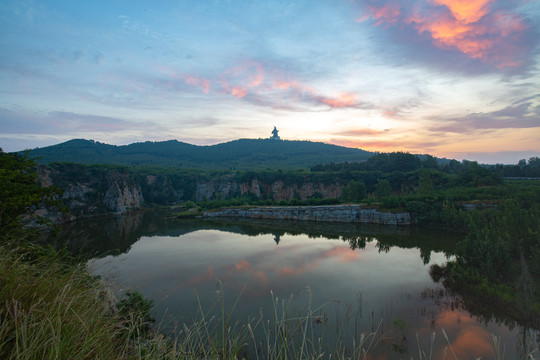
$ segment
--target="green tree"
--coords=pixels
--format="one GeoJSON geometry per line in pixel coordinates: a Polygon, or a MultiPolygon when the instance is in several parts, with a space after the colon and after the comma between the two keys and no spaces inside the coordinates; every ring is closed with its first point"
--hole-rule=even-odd
{"type": "Polygon", "coordinates": [[[509,247],[505,242],[499,230],[496,226],[486,226],[475,230],[466,236],[459,246],[456,256],[457,264],[474,278],[485,278],[492,282],[499,279],[508,273],[508,269],[511,259],[509,252],[509,247]]]}
{"type": "MultiPolygon", "coordinates": [[[[36,163],[25,153],[21,154],[13,153],[5,153],[0,148],[0,240],[4,240],[16,234],[21,236],[25,225],[32,220],[44,220],[32,215],[32,209],[36,207],[43,202],[51,204],[59,205],[55,197],[59,193],[58,189],[51,187],[42,187],[39,182],[38,175],[36,171],[36,163]]],[[[29,231],[23,233],[29,235],[29,231]]]]}
{"type": "Polygon", "coordinates": [[[375,190],[376,195],[378,199],[382,199],[391,195],[391,185],[389,181],[385,179],[379,179],[376,185],[375,190]]]}
{"type": "Polygon", "coordinates": [[[358,202],[364,199],[366,195],[366,187],[364,181],[357,181],[351,180],[346,187],[343,188],[342,194],[342,198],[346,201],[354,202],[358,202]]]}
{"type": "Polygon", "coordinates": [[[425,172],[422,172],[419,179],[419,183],[418,187],[417,192],[420,195],[428,195],[433,193],[433,189],[432,182],[430,176],[430,175],[427,171],[423,171],[425,172]]]}
{"type": "Polygon", "coordinates": [[[430,155],[426,155],[425,161],[424,159],[422,162],[422,166],[425,168],[429,168],[438,169],[439,167],[436,158],[430,155]]]}

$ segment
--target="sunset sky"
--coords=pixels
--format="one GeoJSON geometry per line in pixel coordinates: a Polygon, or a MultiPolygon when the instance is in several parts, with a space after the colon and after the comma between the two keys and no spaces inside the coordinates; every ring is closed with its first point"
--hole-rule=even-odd
{"type": "Polygon", "coordinates": [[[374,151],[405,151],[491,163],[511,163],[540,154],[540,0],[404,0],[165,1],[113,0],[73,1],[2,0],[0,4],[0,145],[6,152],[55,144],[78,137],[118,145],[142,141],[177,140],[203,146],[243,138],[267,138],[275,125],[284,139],[317,141],[374,151]]]}

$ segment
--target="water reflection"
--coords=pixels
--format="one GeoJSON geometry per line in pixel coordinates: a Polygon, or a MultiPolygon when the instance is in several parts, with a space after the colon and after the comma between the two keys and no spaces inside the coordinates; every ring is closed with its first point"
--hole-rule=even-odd
{"type": "Polygon", "coordinates": [[[66,224],[60,234],[47,240],[56,247],[66,246],[69,250],[98,257],[127,253],[132,245],[143,236],[168,236],[177,237],[197,231],[210,229],[252,236],[271,234],[277,246],[285,235],[293,236],[305,234],[310,238],[340,239],[349,243],[351,249],[364,249],[366,242],[376,240],[379,251],[387,252],[394,246],[405,248],[419,248],[421,257],[425,265],[430,262],[431,251],[452,254],[459,237],[453,234],[403,227],[395,227],[370,224],[331,223],[300,221],[288,221],[257,219],[241,220],[190,220],[169,218],[167,213],[155,212],[139,213],[120,216],[89,218],[66,224]]]}
{"type": "Polygon", "coordinates": [[[200,304],[204,310],[216,307],[216,278],[223,283],[225,307],[241,320],[262,312],[268,318],[272,317],[274,300],[291,299],[291,307],[301,309],[310,303],[313,310],[323,306],[316,315],[328,321],[347,338],[359,340],[362,331],[375,331],[384,318],[380,331],[387,337],[373,353],[374,358],[399,358],[403,355],[418,354],[418,346],[426,352],[432,350],[435,358],[441,358],[445,347],[451,345],[458,359],[491,356],[494,348],[491,334],[496,334],[504,344],[506,351],[516,357],[520,352],[518,345],[528,335],[528,344],[535,344],[537,333],[521,328],[509,320],[503,321],[475,315],[474,308],[430,279],[428,268],[433,263],[442,263],[452,254],[459,237],[449,234],[410,228],[367,225],[276,221],[242,221],[173,220],[161,213],[146,213],[114,218],[92,219],[67,225],[63,233],[52,241],[76,251],[95,255],[92,265],[97,274],[111,276],[125,288],[135,287],[156,302],[153,316],[161,320],[164,314],[170,314],[180,321],[190,321],[197,313],[200,304]],[[435,330],[437,340],[431,345],[431,335],[435,330]],[[447,341],[442,333],[443,328],[449,336],[447,341]]]}

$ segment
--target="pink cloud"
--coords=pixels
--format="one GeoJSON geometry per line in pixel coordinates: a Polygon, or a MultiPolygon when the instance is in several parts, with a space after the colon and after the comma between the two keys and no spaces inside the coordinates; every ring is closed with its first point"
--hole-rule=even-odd
{"type": "Polygon", "coordinates": [[[235,264],[235,267],[238,272],[241,272],[250,270],[252,268],[251,264],[247,261],[245,260],[241,260],[241,261],[235,264]]]}
{"type": "Polygon", "coordinates": [[[211,88],[211,84],[209,80],[205,79],[200,79],[193,76],[185,76],[184,81],[188,84],[193,85],[202,89],[205,94],[209,93],[211,88]]]}
{"type": "Polygon", "coordinates": [[[518,16],[507,11],[499,10],[491,10],[496,0],[433,0],[419,5],[415,2],[399,2],[395,0],[390,0],[383,3],[376,3],[370,2],[364,6],[369,15],[357,20],[362,22],[368,18],[374,19],[376,25],[388,24],[394,26],[412,26],[419,34],[426,34],[430,36],[434,45],[442,49],[451,49],[456,50],[472,58],[494,64],[498,67],[514,67],[522,65],[520,57],[527,49],[518,45],[527,27],[523,20],[518,16]]]}
{"type": "Polygon", "coordinates": [[[247,93],[248,92],[247,89],[236,87],[235,87],[230,90],[230,94],[238,98],[243,98],[247,93]]]}
{"type": "Polygon", "coordinates": [[[281,82],[275,83],[272,85],[276,88],[284,90],[293,89],[299,89],[303,88],[296,82],[292,82],[285,81],[281,82]]]}
{"type": "Polygon", "coordinates": [[[220,84],[226,94],[227,93],[238,98],[243,98],[251,91],[264,85],[265,73],[263,66],[260,63],[252,61],[247,61],[239,65],[228,69],[222,74],[220,84]]]}
{"type": "Polygon", "coordinates": [[[384,4],[380,7],[368,5],[367,6],[369,10],[372,14],[371,17],[375,20],[377,20],[376,24],[379,25],[386,23],[394,24],[398,22],[401,13],[399,5],[390,3],[388,4],[384,4]]]}
{"type": "Polygon", "coordinates": [[[359,259],[360,257],[360,252],[355,251],[348,247],[336,247],[327,251],[323,254],[327,257],[338,257],[339,259],[338,261],[343,263],[355,261],[359,259]]]}
{"type": "Polygon", "coordinates": [[[308,263],[302,263],[294,267],[288,266],[282,268],[277,270],[276,273],[281,276],[285,276],[300,275],[313,270],[317,268],[320,264],[322,258],[314,258],[316,259],[308,263]]]}
{"type": "Polygon", "coordinates": [[[194,285],[204,283],[210,281],[212,281],[216,279],[216,275],[214,270],[212,266],[209,266],[205,272],[199,275],[194,276],[189,278],[189,283],[190,285],[194,285]]]}
{"type": "MultiPolygon", "coordinates": [[[[246,61],[241,64],[227,69],[216,79],[207,79],[191,75],[187,75],[183,77],[185,83],[201,88],[206,95],[213,90],[219,93],[233,96],[239,99],[245,98],[258,104],[267,104],[279,108],[281,103],[290,104],[293,99],[299,103],[303,103],[328,106],[332,109],[341,108],[356,107],[360,104],[356,94],[344,91],[338,93],[333,97],[323,95],[312,87],[295,80],[284,80],[285,76],[276,71],[267,71],[260,63],[253,61],[246,61]]],[[[175,72],[168,71],[169,76],[175,78],[179,77],[175,72]]]]}
{"type": "Polygon", "coordinates": [[[343,92],[338,94],[339,95],[335,98],[322,98],[321,101],[326,104],[333,108],[337,108],[352,107],[357,104],[357,98],[355,94],[343,92]]]}
{"type": "Polygon", "coordinates": [[[433,0],[434,3],[445,6],[450,10],[454,18],[461,22],[466,23],[476,22],[488,13],[488,4],[494,1],[492,0],[433,0]]]}

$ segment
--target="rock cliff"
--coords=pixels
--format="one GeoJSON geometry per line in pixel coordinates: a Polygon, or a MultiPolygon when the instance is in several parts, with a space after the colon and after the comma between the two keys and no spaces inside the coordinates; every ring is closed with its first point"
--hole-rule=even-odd
{"type": "Polygon", "coordinates": [[[265,219],[288,220],[315,221],[352,222],[391,225],[409,225],[413,222],[409,213],[388,213],[382,212],[372,209],[364,209],[359,205],[334,205],[332,206],[299,206],[277,207],[260,207],[243,209],[239,208],[224,209],[218,211],[206,212],[202,215],[207,218],[214,218],[235,217],[265,219]]]}
{"type": "Polygon", "coordinates": [[[198,180],[194,198],[197,201],[249,196],[259,200],[264,199],[271,199],[275,201],[298,199],[305,200],[315,196],[322,198],[337,198],[341,196],[342,192],[343,184],[335,183],[326,184],[321,182],[315,182],[307,181],[299,184],[297,183],[288,184],[284,181],[280,179],[267,182],[256,177],[246,181],[238,181],[232,176],[228,175],[209,180],[198,180]]]}
{"type": "Polygon", "coordinates": [[[60,167],[39,167],[38,172],[42,186],[56,186],[62,190],[61,198],[69,213],[64,214],[56,209],[46,208],[38,209],[37,214],[57,222],[69,221],[78,218],[108,213],[119,214],[125,213],[132,209],[138,209],[143,205],[144,199],[140,185],[136,181],[129,173],[115,169],[104,171],[92,171],[88,168],[75,165],[64,165],[60,167]]]}
{"type": "Polygon", "coordinates": [[[110,213],[123,214],[143,206],[164,205],[175,205],[190,200],[196,201],[226,199],[243,197],[255,200],[268,200],[277,201],[297,199],[302,200],[313,198],[340,198],[344,184],[335,181],[323,181],[304,174],[290,176],[292,174],[275,172],[270,174],[232,174],[170,173],[153,173],[149,171],[132,171],[127,168],[104,166],[89,166],[77,164],[53,164],[49,166],[40,166],[39,173],[43,186],[56,186],[62,190],[62,198],[69,211],[66,215],[52,209],[39,209],[40,214],[59,222],[84,217],[110,213]]]}

